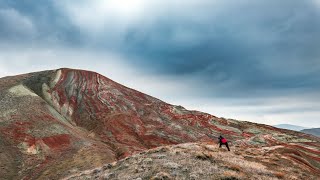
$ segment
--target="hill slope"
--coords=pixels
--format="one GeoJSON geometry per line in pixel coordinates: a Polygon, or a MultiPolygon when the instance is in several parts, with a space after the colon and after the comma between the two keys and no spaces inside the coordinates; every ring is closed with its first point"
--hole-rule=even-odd
{"type": "Polygon", "coordinates": [[[124,180],[139,179],[199,179],[203,180],[240,179],[266,180],[275,179],[317,179],[317,177],[303,171],[298,164],[291,163],[291,161],[281,157],[281,152],[284,147],[280,145],[272,148],[246,148],[238,147],[233,151],[229,152],[224,149],[217,148],[217,145],[210,143],[188,143],[171,146],[165,146],[148,150],[124,159],[117,162],[111,163],[95,169],[78,173],[64,179],[70,180],[89,179],[120,179],[124,180]]]}
{"type": "Polygon", "coordinates": [[[275,128],[270,126],[221,118],[197,111],[189,111],[180,106],[170,105],[160,100],[121,85],[99,74],[87,71],[70,69],[58,69],[58,70],[38,72],[10,77],[0,78],[0,174],[6,179],[55,179],[67,176],[76,172],[100,166],[106,163],[113,162],[139,152],[152,148],[160,146],[192,142],[209,141],[221,134],[227,137],[234,146],[245,147],[268,147],[281,145],[285,148],[280,153],[285,158],[300,165],[303,170],[312,174],[319,172],[320,155],[319,144],[319,138],[302,133],[275,128]]]}

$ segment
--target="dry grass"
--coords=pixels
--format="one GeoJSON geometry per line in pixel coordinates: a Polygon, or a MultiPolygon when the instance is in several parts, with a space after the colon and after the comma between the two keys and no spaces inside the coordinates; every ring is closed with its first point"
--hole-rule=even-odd
{"type": "Polygon", "coordinates": [[[195,157],[198,159],[203,160],[208,160],[212,159],[212,155],[209,153],[207,152],[203,152],[199,151],[195,153],[195,157]]]}
{"type": "Polygon", "coordinates": [[[171,180],[172,178],[168,173],[164,172],[160,172],[156,174],[157,175],[153,177],[149,180],[171,180]]]}
{"type": "Polygon", "coordinates": [[[226,179],[232,180],[236,180],[244,178],[238,173],[233,171],[224,171],[223,173],[223,177],[220,179],[228,180],[226,179]]]}
{"type": "Polygon", "coordinates": [[[238,165],[233,164],[227,167],[230,168],[228,169],[235,171],[239,171],[240,172],[241,171],[241,167],[238,165]]]}
{"type": "Polygon", "coordinates": [[[273,173],[275,177],[280,178],[278,179],[283,179],[285,177],[285,173],[283,172],[276,172],[274,173],[273,173]]]}
{"type": "MultiPolygon", "coordinates": [[[[256,149],[251,150],[246,148],[248,155],[251,154],[253,159],[249,161],[245,157],[247,154],[244,149],[240,155],[221,149],[199,143],[187,143],[187,144],[172,146],[161,147],[140,153],[132,156],[124,160],[119,161],[109,168],[104,168],[100,171],[92,172],[83,176],[77,175],[68,178],[71,179],[100,179],[103,175],[112,173],[113,176],[108,179],[121,179],[125,180],[141,178],[144,179],[162,180],[169,179],[184,179],[205,180],[214,179],[237,180],[244,180],[248,179],[263,180],[294,179],[306,179],[302,174],[294,174],[293,167],[289,169],[284,166],[280,167],[275,170],[270,169],[266,166],[262,164],[262,156],[264,160],[270,158],[269,156],[263,157],[263,153],[259,153],[256,149]],[[290,173],[290,176],[286,175],[290,173]]],[[[279,163],[279,167],[283,164],[279,163]]]]}

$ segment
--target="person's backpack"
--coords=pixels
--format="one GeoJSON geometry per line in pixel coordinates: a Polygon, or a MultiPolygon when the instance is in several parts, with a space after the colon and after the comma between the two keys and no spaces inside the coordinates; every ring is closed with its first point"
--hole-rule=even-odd
{"type": "Polygon", "coordinates": [[[222,138],[221,141],[223,143],[227,143],[227,140],[224,138],[222,138]]]}

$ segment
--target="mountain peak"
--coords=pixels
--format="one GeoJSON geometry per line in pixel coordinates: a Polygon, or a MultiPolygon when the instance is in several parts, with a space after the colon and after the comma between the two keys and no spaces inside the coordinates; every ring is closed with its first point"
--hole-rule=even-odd
{"type": "Polygon", "coordinates": [[[318,146],[319,138],[302,133],[280,129],[265,125],[220,118],[209,114],[196,111],[190,111],[180,106],[172,105],[138,91],[129,88],[115,82],[95,72],[64,68],[55,70],[38,72],[16,76],[0,78],[0,153],[0,164],[5,163],[5,169],[0,169],[0,174],[9,179],[36,179],[59,178],[67,176],[75,169],[79,171],[97,167],[155,147],[194,142],[216,142],[218,136],[222,135],[229,140],[232,151],[236,148],[258,148],[267,147],[273,150],[276,146],[280,153],[291,162],[299,162],[306,172],[319,173],[319,167],[315,165],[320,162],[318,155],[320,151],[318,146]]]}

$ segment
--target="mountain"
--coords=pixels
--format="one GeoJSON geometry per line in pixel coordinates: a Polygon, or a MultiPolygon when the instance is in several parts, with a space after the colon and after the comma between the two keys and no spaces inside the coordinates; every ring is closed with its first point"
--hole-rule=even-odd
{"type": "Polygon", "coordinates": [[[275,127],[285,129],[297,131],[300,131],[304,129],[308,129],[305,127],[295,125],[287,124],[277,124],[279,125],[274,125],[275,127]]]}
{"type": "MultiPolygon", "coordinates": [[[[89,169],[105,166],[106,163],[121,162],[140,153],[164,146],[175,148],[175,144],[202,143],[216,143],[217,137],[222,134],[230,141],[232,153],[249,161],[258,161],[267,171],[282,170],[299,179],[315,179],[320,171],[320,138],[299,132],[281,129],[266,125],[221,118],[205,113],[187,110],[180,106],[171,105],[158,99],[134,90],[117,83],[97,73],[88,71],[63,68],[62,69],[38,72],[8,77],[0,78],[0,174],[3,179],[58,179],[80,173],[85,173],[89,169]],[[266,156],[270,157],[272,161],[262,158],[266,156]]],[[[217,161],[209,161],[210,165],[214,166],[217,161]]],[[[174,178],[174,174],[169,174],[174,178]]]]}
{"type": "Polygon", "coordinates": [[[293,125],[289,124],[281,124],[273,126],[275,127],[285,129],[296,131],[299,131],[305,133],[314,135],[320,137],[320,128],[308,128],[300,126],[293,125]]]}
{"type": "Polygon", "coordinates": [[[300,131],[303,132],[305,133],[314,135],[320,137],[320,128],[312,128],[310,129],[304,129],[300,131]]]}

